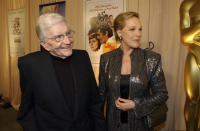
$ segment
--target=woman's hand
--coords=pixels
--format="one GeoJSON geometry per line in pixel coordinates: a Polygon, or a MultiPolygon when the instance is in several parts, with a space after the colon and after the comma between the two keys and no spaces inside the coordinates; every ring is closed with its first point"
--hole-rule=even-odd
{"type": "Polygon", "coordinates": [[[125,111],[132,109],[134,109],[135,105],[135,102],[132,100],[120,98],[119,97],[116,101],[115,99],[115,104],[118,109],[125,111]]]}

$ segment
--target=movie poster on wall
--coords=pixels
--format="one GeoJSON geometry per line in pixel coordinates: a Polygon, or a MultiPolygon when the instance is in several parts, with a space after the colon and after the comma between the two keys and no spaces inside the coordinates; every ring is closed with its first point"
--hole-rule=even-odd
{"type": "Polygon", "coordinates": [[[46,13],[58,13],[65,17],[65,8],[66,2],[64,1],[60,1],[62,2],[58,2],[45,4],[40,5],[39,8],[40,15],[46,13]]]}
{"type": "Polygon", "coordinates": [[[84,0],[84,18],[85,27],[84,25],[85,37],[85,47],[89,54],[92,64],[99,64],[101,54],[111,51],[119,47],[119,45],[115,40],[112,25],[113,27],[113,21],[116,16],[120,13],[126,10],[125,8],[126,2],[125,0],[84,0]]]}
{"type": "Polygon", "coordinates": [[[24,50],[25,34],[25,10],[23,9],[18,9],[16,10],[12,10],[8,11],[8,24],[9,40],[9,46],[10,56],[12,57],[16,57],[21,56],[25,54],[24,50]]]}

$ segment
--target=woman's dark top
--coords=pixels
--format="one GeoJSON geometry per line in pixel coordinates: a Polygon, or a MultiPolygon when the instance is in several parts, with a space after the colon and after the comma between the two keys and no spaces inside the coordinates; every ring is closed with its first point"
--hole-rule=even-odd
{"type": "Polygon", "coordinates": [[[74,106],[74,83],[71,70],[70,65],[70,57],[69,57],[65,59],[64,59],[50,55],[52,56],[52,60],[55,70],[59,83],[60,84],[61,90],[63,93],[63,95],[67,105],[69,106],[72,112],[73,112],[74,106]]]}
{"type": "MultiPolygon", "coordinates": [[[[127,75],[121,75],[120,84],[120,92],[121,98],[128,99],[129,97],[129,83],[130,75],[129,74],[127,75]]],[[[124,123],[128,123],[128,112],[126,111],[121,111],[121,122],[124,123]]]]}
{"type": "MultiPolygon", "coordinates": [[[[131,71],[129,83],[129,99],[134,100],[135,104],[134,109],[128,110],[128,130],[133,131],[150,131],[146,123],[146,116],[152,112],[155,108],[154,106],[166,101],[168,98],[168,93],[166,87],[164,75],[161,64],[161,56],[158,54],[150,50],[144,50],[139,48],[135,48],[130,56],[131,60],[131,71]],[[149,83],[151,83],[151,88],[154,92],[154,95],[151,96],[149,91],[149,83]]],[[[121,71],[123,54],[124,54],[120,47],[119,48],[107,53],[104,53],[101,57],[100,61],[99,90],[103,102],[107,100],[106,111],[107,129],[110,131],[120,131],[121,117],[121,111],[117,109],[114,102],[120,95],[121,71]]]]}

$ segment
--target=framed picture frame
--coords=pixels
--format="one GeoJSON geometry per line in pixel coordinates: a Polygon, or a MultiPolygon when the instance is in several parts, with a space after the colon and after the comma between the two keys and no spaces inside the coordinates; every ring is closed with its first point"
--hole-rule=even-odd
{"type": "Polygon", "coordinates": [[[126,11],[126,0],[84,0],[83,3],[83,13],[84,29],[83,29],[85,48],[87,51],[90,57],[92,65],[93,64],[99,64],[100,60],[100,55],[113,50],[119,47],[119,43],[115,40],[113,29],[113,21],[116,16],[120,13],[124,11],[126,11]],[[108,34],[104,38],[103,34],[108,34]]]}
{"type": "Polygon", "coordinates": [[[58,2],[46,4],[41,4],[39,7],[39,11],[40,15],[46,13],[58,13],[64,16],[65,16],[65,10],[66,2],[64,1],[60,1],[62,2],[58,2]]]}
{"type": "Polygon", "coordinates": [[[15,9],[17,10],[12,10],[8,11],[8,22],[9,44],[9,55],[12,57],[16,57],[23,56],[25,53],[24,49],[25,47],[25,9],[15,9]]]}

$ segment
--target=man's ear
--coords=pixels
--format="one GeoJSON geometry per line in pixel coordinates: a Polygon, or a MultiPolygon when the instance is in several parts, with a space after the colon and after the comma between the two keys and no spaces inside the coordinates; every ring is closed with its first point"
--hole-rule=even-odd
{"type": "Polygon", "coordinates": [[[50,49],[48,43],[43,41],[40,41],[40,45],[46,50],[49,51],[50,49]]]}

